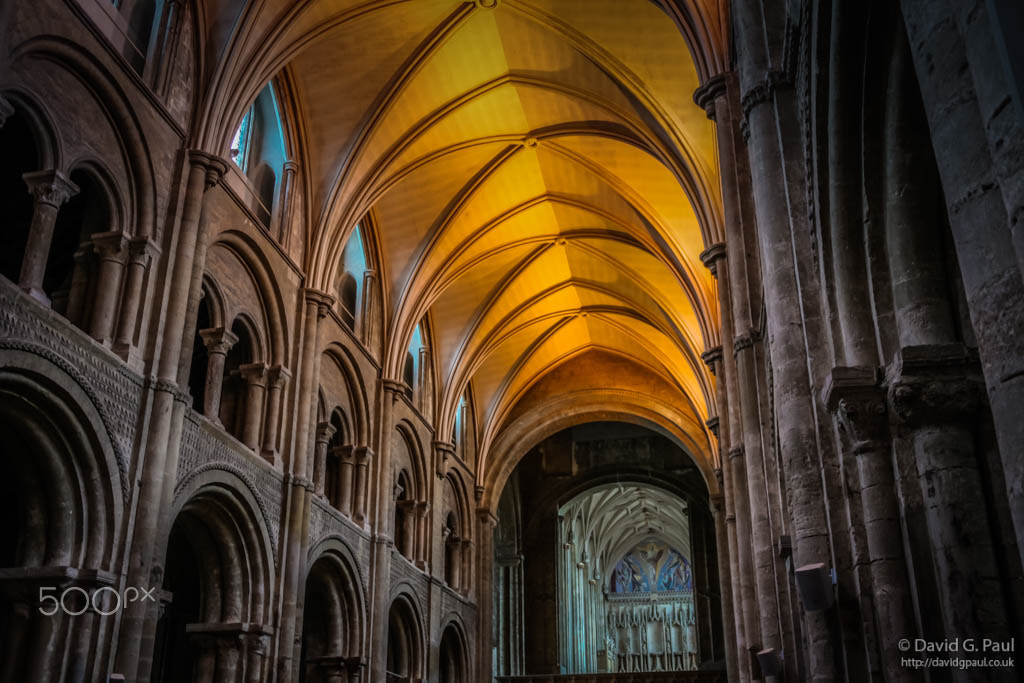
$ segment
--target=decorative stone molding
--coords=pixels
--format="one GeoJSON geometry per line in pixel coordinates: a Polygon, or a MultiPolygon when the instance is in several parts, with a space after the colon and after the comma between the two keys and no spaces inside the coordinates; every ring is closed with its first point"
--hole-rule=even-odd
{"type": "Polygon", "coordinates": [[[392,400],[396,400],[401,395],[405,395],[411,388],[405,383],[398,380],[384,379],[382,382],[382,386],[385,392],[392,394],[392,400]]]}
{"type": "Polygon", "coordinates": [[[45,170],[22,174],[22,176],[37,204],[44,204],[52,207],[58,208],[74,195],[78,194],[79,190],[78,186],[67,178],[60,170],[45,170]]]}
{"type": "Polygon", "coordinates": [[[216,156],[200,150],[194,149],[188,150],[188,158],[190,165],[202,167],[206,170],[205,190],[208,190],[220,183],[228,169],[227,162],[216,156]]]}
{"type": "Polygon", "coordinates": [[[733,348],[734,352],[734,356],[745,349],[752,348],[754,344],[760,340],[760,333],[753,329],[747,331],[734,337],[734,344],[733,348]]]}
{"type": "Polygon", "coordinates": [[[318,309],[317,313],[318,321],[323,319],[328,315],[334,304],[334,296],[311,288],[306,288],[303,292],[306,302],[317,305],[318,309]]]}
{"type": "Polygon", "coordinates": [[[836,367],[828,374],[822,394],[823,400],[838,421],[840,429],[849,438],[854,454],[859,455],[877,451],[888,438],[888,420],[885,391],[879,383],[879,372],[877,368],[864,366],[850,367],[836,367]]]}
{"type": "Polygon", "coordinates": [[[713,416],[704,421],[709,430],[713,433],[716,438],[719,438],[720,428],[720,420],[719,416],[713,416]]]}
{"type": "Polygon", "coordinates": [[[727,72],[714,75],[707,80],[693,92],[693,100],[696,105],[704,110],[709,119],[715,120],[715,100],[725,94],[731,74],[727,72]]]}
{"type": "Polygon", "coordinates": [[[745,450],[744,445],[740,444],[729,449],[728,454],[728,458],[731,460],[735,460],[741,458],[745,456],[745,450]]]}
{"type": "Polygon", "coordinates": [[[711,274],[717,278],[718,274],[717,270],[719,261],[724,260],[727,256],[727,249],[724,242],[719,242],[710,246],[700,254],[700,260],[711,273],[711,274]]]}
{"type": "Polygon", "coordinates": [[[716,365],[722,361],[723,357],[723,350],[721,344],[708,349],[701,354],[701,358],[708,367],[712,374],[716,374],[716,365]]]}

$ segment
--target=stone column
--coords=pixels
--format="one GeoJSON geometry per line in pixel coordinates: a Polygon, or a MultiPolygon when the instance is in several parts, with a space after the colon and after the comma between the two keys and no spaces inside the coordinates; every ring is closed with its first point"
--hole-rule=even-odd
{"type": "MultiPolygon", "coordinates": [[[[775,107],[780,105],[777,90],[781,75],[773,70],[764,31],[766,7],[758,0],[737,0],[733,5],[740,72],[743,93],[741,103],[749,133],[748,158],[750,164],[765,305],[776,409],[780,463],[785,482],[793,531],[793,558],[797,566],[820,563],[832,564],[818,446],[817,419],[811,393],[802,302],[789,211],[791,206],[802,205],[803,197],[791,198],[789,190],[802,184],[802,161],[784,156],[783,144],[791,142],[791,131],[781,136],[775,107]]],[[[808,612],[803,615],[804,634],[807,647],[807,677],[816,681],[832,681],[835,669],[832,632],[824,614],[808,612]]],[[[788,104],[784,115],[790,116],[788,104]]],[[[803,224],[796,230],[807,230],[803,224]]]]}
{"type": "Polygon", "coordinates": [[[288,160],[283,163],[282,201],[279,219],[277,240],[287,252],[290,245],[291,228],[294,203],[294,197],[298,164],[292,160],[288,160]]]}
{"type": "Polygon", "coordinates": [[[347,517],[352,517],[352,511],[354,479],[355,457],[354,448],[350,445],[337,449],[337,456],[340,462],[338,483],[339,489],[339,510],[347,517]]]}
{"type": "Polygon", "coordinates": [[[328,445],[336,430],[331,423],[324,421],[318,423],[316,427],[314,453],[312,480],[315,494],[321,497],[325,497],[326,471],[326,461],[328,445]]]}
{"type": "Polygon", "coordinates": [[[473,549],[473,544],[471,540],[467,539],[461,539],[458,561],[460,565],[459,578],[459,592],[465,596],[468,596],[471,583],[471,564],[473,549]]]}
{"type": "Polygon", "coordinates": [[[364,446],[355,449],[355,476],[353,510],[353,520],[360,525],[365,524],[368,495],[367,489],[369,481],[368,466],[373,454],[372,450],[364,446]]]}
{"type": "MultiPolygon", "coordinates": [[[[1013,116],[1016,108],[1004,89],[993,85],[1003,80],[1001,69],[988,67],[995,50],[988,26],[992,3],[959,3],[922,0],[902,0],[900,5],[907,31],[909,50],[916,76],[908,72],[900,82],[917,80],[940,177],[969,310],[986,380],[988,399],[997,436],[1010,511],[1018,539],[1024,532],[1024,458],[1020,457],[1024,434],[1021,406],[1024,402],[1024,223],[1006,208],[1020,196],[1019,173],[1020,136],[1014,134],[1013,116]]],[[[1024,564],[1024,543],[1017,543],[1019,556],[1024,564]]],[[[915,92],[903,85],[902,92],[915,92]]]]}
{"type": "Polygon", "coordinates": [[[401,542],[398,549],[400,553],[412,562],[415,560],[414,554],[416,543],[416,531],[415,502],[410,500],[399,500],[395,502],[396,509],[394,535],[396,543],[399,537],[399,526],[401,530],[401,542]]]}
{"type": "MultiPolygon", "coordinates": [[[[395,540],[389,536],[389,526],[393,508],[393,479],[391,456],[394,404],[404,392],[404,383],[386,378],[382,382],[380,396],[380,412],[379,451],[375,468],[375,484],[372,492],[376,500],[366,502],[373,508],[372,526],[374,530],[374,540],[372,550],[372,583],[371,638],[372,648],[369,654],[371,680],[384,680],[387,649],[387,639],[391,553],[395,540]]],[[[371,493],[367,480],[367,497],[371,493]]]]}
{"type": "Polygon", "coordinates": [[[51,304],[49,298],[42,289],[44,276],[58,212],[60,207],[80,189],[58,170],[47,170],[23,174],[23,177],[35,201],[32,221],[28,237],[19,280],[20,287],[45,305],[51,304]]]}
{"type": "Polygon", "coordinates": [[[215,681],[236,681],[241,660],[241,643],[237,633],[225,633],[216,637],[216,672],[215,681]]]}
{"type": "Polygon", "coordinates": [[[66,318],[73,324],[79,327],[83,326],[85,315],[87,291],[93,264],[94,253],[92,241],[82,243],[74,255],[74,264],[70,287],[68,294],[64,313],[66,318]]]}
{"type": "Polygon", "coordinates": [[[374,314],[374,302],[376,294],[376,272],[369,268],[363,275],[363,288],[360,305],[361,309],[356,323],[357,327],[357,336],[369,349],[374,347],[373,333],[375,322],[373,318],[374,314]]]}
{"type": "Polygon", "coordinates": [[[122,281],[122,276],[126,259],[127,238],[121,233],[113,232],[92,235],[92,242],[99,257],[99,266],[89,329],[90,336],[106,346],[110,346],[113,340],[115,317],[122,281]]]}
{"type": "Polygon", "coordinates": [[[428,547],[429,537],[429,523],[430,519],[429,515],[430,507],[429,503],[423,502],[418,502],[415,507],[416,523],[416,555],[415,562],[416,566],[422,570],[426,571],[429,559],[429,551],[428,547]]]}
{"type": "MultiPolygon", "coordinates": [[[[998,561],[985,504],[985,488],[979,470],[975,431],[984,391],[980,368],[969,350],[958,344],[903,347],[887,372],[889,404],[900,434],[911,440],[921,489],[925,494],[925,516],[928,529],[946,638],[977,638],[980,633],[997,640],[1010,635],[1006,615],[998,561]]],[[[975,680],[975,673],[969,670],[954,670],[955,681],[975,680]]]]}
{"type": "Polygon", "coordinates": [[[145,237],[132,239],[129,243],[129,254],[122,307],[113,350],[125,359],[133,345],[148,267],[157,249],[155,245],[145,237]]]}
{"type": "MultiPolygon", "coordinates": [[[[164,315],[159,359],[156,363],[151,418],[145,444],[146,456],[139,479],[138,503],[128,568],[128,585],[149,586],[155,564],[161,561],[163,550],[157,547],[162,516],[169,510],[177,465],[177,452],[168,448],[173,440],[177,443],[183,411],[174,406],[184,407],[187,394],[179,389],[178,376],[183,333],[194,334],[194,323],[186,316],[189,296],[168,297],[164,315]]],[[[188,153],[187,177],[173,263],[167,277],[170,283],[193,283],[191,277],[197,258],[197,243],[205,238],[208,227],[203,219],[206,192],[218,183],[226,170],[224,162],[200,151],[193,150],[188,153]]],[[[140,601],[129,603],[123,613],[115,669],[133,680],[139,677],[138,668],[143,635],[147,628],[147,605],[140,601]]],[[[150,621],[148,625],[151,635],[156,622],[150,621]]],[[[141,660],[149,662],[149,652],[141,660]]]]}
{"type": "Polygon", "coordinates": [[[220,425],[219,412],[226,356],[229,351],[238,340],[237,335],[222,327],[199,330],[200,336],[207,350],[208,356],[207,371],[204,389],[203,413],[211,422],[220,425]]]}
{"type": "Polygon", "coordinates": [[[284,546],[281,576],[282,601],[278,642],[277,680],[281,683],[289,683],[297,678],[301,637],[296,638],[296,630],[301,627],[299,620],[299,603],[303,593],[302,578],[308,544],[308,509],[313,487],[309,479],[312,451],[309,442],[316,426],[316,397],[319,385],[319,360],[321,356],[321,322],[327,315],[333,303],[333,297],[312,289],[305,289],[304,294],[305,309],[302,324],[302,345],[300,351],[295,445],[291,452],[292,458],[288,464],[289,474],[284,506],[286,510],[282,533],[284,546]]]}
{"type": "Polygon", "coordinates": [[[478,570],[477,592],[478,618],[477,623],[476,672],[475,681],[493,681],[492,651],[493,645],[492,617],[493,613],[493,593],[494,531],[499,520],[486,508],[477,508],[477,537],[479,541],[477,559],[478,570]]]}
{"type": "Polygon", "coordinates": [[[263,413],[267,379],[267,365],[263,363],[252,363],[239,366],[240,373],[246,384],[246,394],[244,418],[242,432],[242,441],[246,447],[258,453],[260,446],[260,431],[263,421],[263,413]]]}
{"type": "Polygon", "coordinates": [[[277,448],[281,406],[283,398],[283,390],[290,376],[289,371],[280,365],[276,365],[270,368],[268,376],[268,386],[269,390],[267,402],[266,418],[264,426],[262,453],[263,457],[269,462],[277,464],[278,452],[277,448]]]}
{"type": "Polygon", "coordinates": [[[250,633],[247,651],[247,663],[245,683],[261,683],[263,679],[263,672],[268,648],[269,640],[266,627],[263,627],[265,631],[257,633],[250,633]]]}
{"type": "Polygon", "coordinates": [[[902,639],[914,637],[916,629],[903,549],[903,539],[895,476],[884,389],[880,385],[877,369],[871,368],[834,368],[823,393],[825,402],[834,414],[846,441],[845,450],[855,459],[860,481],[860,498],[864,521],[880,651],[887,681],[917,681],[918,673],[902,664],[903,655],[895,645],[902,639]]]}

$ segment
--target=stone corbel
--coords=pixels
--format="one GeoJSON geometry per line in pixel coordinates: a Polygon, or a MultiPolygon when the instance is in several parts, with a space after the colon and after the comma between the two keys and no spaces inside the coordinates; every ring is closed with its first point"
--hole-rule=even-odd
{"type": "Polygon", "coordinates": [[[708,349],[701,354],[701,358],[713,374],[717,375],[717,367],[721,362],[723,358],[723,350],[721,344],[708,349]]]}
{"type": "Polygon", "coordinates": [[[836,367],[828,374],[822,394],[823,401],[836,418],[841,432],[849,439],[852,452],[856,455],[877,451],[888,439],[888,421],[884,389],[880,386],[878,369],[866,366],[836,367]]]}
{"type": "Polygon", "coordinates": [[[973,422],[978,409],[982,405],[985,390],[976,353],[961,344],[947,344],[905,347],[899,350],[885,373],[888,386],[888,402],[894,418],[901,427],[914,427],[922,425],[973,422]]]}
{"type": "Polygon", "coordinates": [[[448,442],[437,440],[431,442],[434,450],[434,460],[436,468],[436,472],[439,479],[443,479],[447,474],[450,463],[450,459],[454,456],[455,450],[455,444],[448,442]]]}
{"type": "Polygon", "coordinates": [[[701,261],[714,277],[718,276],[717,270],[719,261],[724,260],[727,254],[726,246],[724,242],[719,242],[711,245],[701,253],[699,257],[701,261]]]}

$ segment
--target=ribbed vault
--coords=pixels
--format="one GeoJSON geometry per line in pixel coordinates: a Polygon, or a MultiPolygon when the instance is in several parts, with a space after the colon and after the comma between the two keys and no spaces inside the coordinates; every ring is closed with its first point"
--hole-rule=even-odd
{"type": "MultiPolygon", "coordinates": [[[[668,400],[693,412],[705,458],[715,457],[703,425],[712,403],[712,383],[699,355],[717,340],[714,284],[698,257],[705,247],[722,240],[713,126],[690,100],[702,73],[717,61],[718,4],[605,0],[381,0],[372,2],[324,1],[246,5],[234,36],[240,57],[230,63],[233,100],[211,104],[210,125],[224,147],[241,111],[269,78],[283,73],[303,168],[308,234],[306,261],[311,286],[332,292],[346,239],[358,222],[379,258],[387,347],[382,361],[385,376],[398,379],[415,325],[429,316],[436,392],[434,422],[440,438],[452,432],[458,400],[471,385],[483,464],[491,442],[532,387],[555,368],[591,351],[627,358],[637,370],[635,378],[617,377],[617,383],[640,394],[649,393],[649,375],[670,388],[668,400]],[[686,41],[702,35],[697,64],[686,41]]],[[[599,373],[590,380],[598,388],[608,379],[599,373]]]]}
{"type": "Polygon", "coordinates": [[[560,515],[570,521],[572,528],[581,530],[584,536],[573,540],[577,547],[586,550],[589,562],[600,569],[605,577],[626,553],[638,544],[648,539],[655,539],[666,543],[689,559],[691,555],[688,515],[685,502],[673,494],[651,486],[632,484],[616,484],[596,487],[578,495],[561,508],[560,515]]]}

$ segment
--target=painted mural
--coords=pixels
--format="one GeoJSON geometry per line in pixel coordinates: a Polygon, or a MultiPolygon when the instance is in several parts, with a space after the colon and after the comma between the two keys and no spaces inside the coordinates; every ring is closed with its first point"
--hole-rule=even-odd
{"type": "Polygon", "coordinates": [[[688,560],[677,551],[662,543],[655,541],[647,541],[636,546],[619,561],[612,574],[612,590],[616,593],[639,593],[692,590],[692,573],[688,560]]]}

